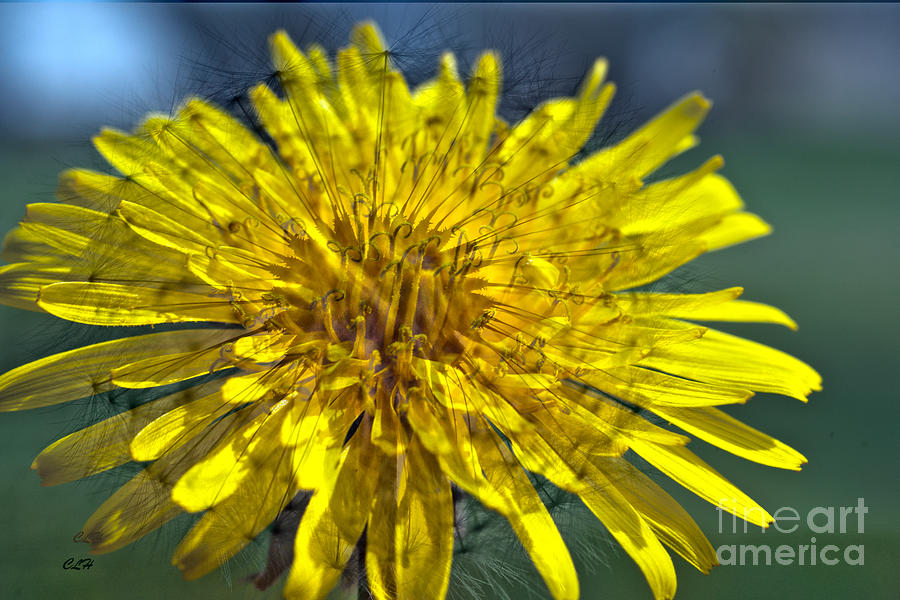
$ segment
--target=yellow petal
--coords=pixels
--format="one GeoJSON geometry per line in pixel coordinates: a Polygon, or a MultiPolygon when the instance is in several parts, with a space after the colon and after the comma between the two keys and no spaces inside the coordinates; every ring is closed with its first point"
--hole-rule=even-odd
{"type": "MultiPolygon", "coordinates": [[[[322,153],[327,152],[341,155],[341,151],[334,151],[334,144],[346,146],[350,138],[344,124],[335,112],[332,104],[319,86],[314,64],[295,45],[284,31],[279,31],[269,37],[269,44],[275,69],[278,74],[279,82],[285,91],[290,109],[288,121],[310,146],[315,169],[322,171],[322,153]]],[[[378,60],[369,56],[370,60],[378,60]]]]}
{"type": "Polygon", "coordinates": [[[678,229],[689,223],[712,216],[720,216],[740,210],[743,204],[737,192],[728,180],[713,172],[724,163],[719,156],[708,161],[694,171],[680,177],[651,184],[636,193],[611,220],[611,224],[617,226],[625,236],[660,230],[678,229]]]}
{"type": "Polygon", "coordinates": [[[145,206],[123,200],[119,205],[117,213],[135,233],[155,244],[161,245],[179,252],[187,253],[189,252],[204,253],[212,246],[218,245],[220,241],[219,236],[208,227],[199,231],[194,228],[189,228],[163,214],[145,206]]]}
{"type": "Polygon", "coordinates": [[[497,101],[501,85],[502,69],[499,57],[494,52],[486,52],[478,58],[470,80],[468,89],[469,109],[468,125],[467,129],[471,136],[473,160],[476,164],[481,161],[495,125],[497,101]]]}
{"type": "MultiPolygon", "coordinates": [[[[234,396],[223,393],[223,389],[216,389],[211,393],[199,396],[158,416],[137,431],[128,445],[132,458],[137,461],[147,461],[154,460],[189,441],[206,430],[208,426],[235,408],[243,400],[235,400],[234,396]]],[[[221,388],[223,382],[219,379],[217,387],[221,388]]]]}
{"type": "MultiPolygon", "coordinates": [[[[625,438],[630,439],[637,437],[652,443],[667,445],[683,445],[688,442],[688,438],[657,426],[615,402],[592,394],[565,391],[565,397],[573,400],[567,407],[573,415],[582,420],[588,427],[602,432],[613,439],[625,438]]],[[[556,420],[562,420],[566,418],[561,415],[556,420]]]]}
{"type": "Polygon", "coordinates": [[[133,198],[140,194],[140,188],[133,182],[106,174],[83,169],[69,169],[60,173],[56,196],[61,202],[86,208],[105,213],[113,212],[121,199],[128,197],[133,198]]]}
{"type": "MultiPolygon", "coordinates": [[[[513,437],[513,448],[525,467],[543,475],[554,484],[579,496],[592,513],[602,522],[642,570],[657,600],[674,596],[676,583],[675,572],[671,560],[651,528],[605,475],[595,466],[610,459],[584,453],[582,448],[571,437],[560,435],[547,436],[543,430],[540,435],[547,441],[532,438],[520,443],[513,437]]],[[[553,426],[547,426],[547,432],[553,432],[553,426]]]]}
{"type": "Polygon", "coordinates": [[[603,84],[608,70],[608,64],[605,58],[597,58],[586,75],[578,94],[576,107],[572,118],[568,126],[569,134],[568,144],[565,150],[568,154],[573,155],[581,149],[593,133],[597,123],[605,112],[615,92],[615,86],[610,83],[603,84]]]}
{"type": "Polygon", "coordinates": [[[708,251],[719,249],[769,234],[772,230],[771,226],[759,217],[751,213],[741,212],[724,216],[717,225],[699,236],[698,241],[704,243],[708,251]]]}
{"type": "Polygon", "coordinates": [[[391,400],[385,397],[386,401],[380,400],[375,412],[374,422],[372,428],[372,441],[384,454],[393,455],[406,451],[406,434],[402,430],[402,425],[391,400]]]}
{"type": "Polygon", "coordinates": [[[457,486],[476,497],[487,507],[498,510],[505,505],[505,501],[483,476],[473,444],[470,424],[475,412],[449,410],[438,403],[415,393],[410,396],[407,418],[423,446],[437,458],[442,471],[448,475],[457,486]]]}
{"type": "MultiPolygon", "coordinates": [[[[706,246],[694,235],[683,240],[675,238],[665,242],[654,242],[648,246],[639,246],[616,255],[602,266],[602,272],[609,269],[609,274],[604,281],[605,288],[610,291],[614,291],[638,287],[656,280],[697,257],[706,250],[706,246]]],[[[590,274],[586,272],[583,277],[589,281],[590,274]]]]}
{"type": "Polygon", "coordinates": [[[26,217],[20,226],[26,231],[38,236],[45,243],[64,253],[79,257],[92,239],[113,232],[120,235],[128,233],[121,230],[121,224],[115,216],[82,207],[56,203],[36,203],[28,205],[26,217]]]}
{"type": "Polygon", "coordinates": [[[42,485],[55,485],[83,478],[116,467],[132,460],[128,445],[134,436],[153,420],[200,396],[211,392],[222,384],[219,380],[178,392],[141,405],[62,438],[46,448],[35,458],[32,467],[40,475],[42,485]]]}
{"type": "MultiPolygon", "coordinates": [[[[367,21],[356,24],[353,28],[350,34],[350,42],[359,49],[363,56],[370,55],[377,55],[383,53],[385,49],[385,44],[381,33],[377,25],[374,21],[367,21]]],[[[379,65],[372,67],[373,71],[377,71],[379,65]]]]}
{"type": "Polygon", "coordinates": [[[437,77],[424,83],[415,89],[412,98],[414,104],[420,108],[420,117],[424,123],[423,130],[427,142],[436,156],[449,151],[451,145],[454,141],[456,132],[460,131],[467,113],[468,101],[463,84],[459,78],[455,56],[450,53],[444,53],[441,58],[437,77]]]}
{"type": "MultiPolygon", "coordinates": [[[[349,409],[335,411],[335,414],[298,413],[296,407],[284,422],[281,435],[284,444],[292,449],[296,470],[295,475],[299,487],[305,489],[317,489],[327,484],[328,479],[336,468],[340,459],[342,444],[352,423],[358,415],[357,411],[349,409]]],[[[327,404],[327,398],[322,401],[327,404]]]]}
{"type": "Polygon", "coordinates": [[[281,426],[286,412],[284,403],[255,416],[250,410],[241,411],[242,421],[240,429],[220,442],[213,450],[179,479],[172,491],[172,499],[188,512],[197,512],[218,505],[232,496],[246,480],[259,470],[268,468],[267,458],[271,455],[283,452],[279,437],[275,434],[281,426]]]}
{"type": "Polygon", "coordinates": [[[42,287],[65,280],[71,279],[72,267],[67,265],[49,264],[43,265],[30,262],[23,262],[0,266],[0,303],[27,310],[42,312],[37,303],[39,292],[42,287]]]}
{"type": "Polygon", "coordinates": [[[672,479],[719,508],[735,515],[753,524],[765,527],[774,520],[765,510],[712,468],[684,447],[654,445],[635,440],[631,444],[632,449],[642,457],[672,479]]]}
{"type": "MultiPolygon", "coordinates": [[[[270,273],[263,271],[254,272],[252,267],[248,268],[247,262],[256,260],[251,257],[243,256],[239,249],[220,247],[212,258],[206,254],[193,254],[188,257],[187,262],[188,269],[201,280],[222,293],[222,297],[233,298],[239,298],[246,302],[260,302],[264,295],[271,292],[270,273]]],[[[278,313],[277,309],[273,308],[267,313],[278,313]]]]}
{"type": "Polygon", "coordinates": [[[51,246],[39,235],[33,231],[29,231],[19,226],[9,231],[4,238],[0,259],[10,263],[24,263],[28,262],[45,263],[54,263],[63,260],[71,260],[63,257],[68,253],[62,252],[51,246]]]}
{"type": "Polygon", "coordinates": [[[692,381],[636,366],[627,366],[586,373],[579,378],[588,385],[613,396],[646,408],[651,408],[657,405],[668,406],[710,406],[745,402],[754,394],[748,390],[714,385],[692,381]]]}
{"type": "Polygon", "coordinates": [[[170,499],[171,490],[174,483],[194,462],[205,454],[221,436],[226,435],[233,427],[238,415],[232,414],[221,419],[212,426],[207,436],[199,437],[160,458],[138,474],[106,500],[89,519],[83,529],[94,553],[104,553],[116,550],[134,541],[182,513],[182,509],[170,499]]]}
{"type": "Polygon", "coordinates": [[[549,513],[522,468],[498,436],[491,431],[486,430],[474,438],[480,463],[490,484],[504,500],[505,505],[502,511],[545,581],[555,600],[575,599],[579,598],[579,586],[576,572],[568,551],[549,513]]]}
{"type": "Polygon", "coordinates": [[[72,257],[80,257],[90,242],[90,238],[76,233],[42,223],[23,222],[20,227],[27,233],[40,239],[45,243],[61,253],[70,255],[72,257]]]}
{"type": "Polygon", "coordinates": [[[672,561],[649,525],[610,481],[593,471],[590,483],[577,492],[579,496],[592,513],[598,518],[637,564],[644,574],[656,600],[669,599],[674,596],[676,587],[676,576],[672,561]]]}
{"type": "Polygon", "coordinates": [[[595,458],[591,461],[623,495],[627,503],[631,505],[649,525],[659,539],[678,553],[701,571],[707,573],[717,562],[715,551],[698,526],[684,509],[668,494],[650,478],[623,458],[595,458]]]}
{"type": "Polygon", "coordinates": [[[65,282],[42,287],[38,302],[39,306],[50,313],[67,320],[94,325],[144,325],[164,323],[201,322],[241,323],[229,298],[149,287],[101,283],[65,282]]]}
{"type": "Polygon", "coordinates": [[[184,345],[185,352],[163,355],[144,359],[115,368],[110,372],[113,384],[123,388],[142,389],[165,385],[212,373],[233,366],[228,355],[229,343],[234,339],[237,332],[226,330],[217,337],[209,336],[208,340],[196,340],[194,344],[184,345]]]}
{"type": "MultiPolygon", "coordinates": [[[[220,566],[258,536],[290,501],[298,491],[292,452],[279,444],[269,425],[278,419],[269,414],[269,419],[258,431],[258,443],[251,442],[230,473],[225,474],[227,481],[239,483],[232,493],[228,493],[228,483],[224,485],[214,504],[186,535],[173,554],[172,561],[188,580],[197,578],[220,566]],[[241,471],[248,463],[251,468],[241,471]]],[[[179,487],[184,476],[172,491],[172,499],[180,504],[179,487]]],[[[210,487],[218,487],[213,482],[210,487]]]]}
{"type": "Polygon", "coordinates": [[[239,179],[247,175],[247,170],[256,166],[274,166],[271,153],[251,132],[232,116],[220,109],[198,98],[191,98],[177,116],[179,121],[185,121],[184,128],[188,131],[187,140],[204,154],[213,158],[217,164],[225,168],[232,177],[239,179]]]}
{"type": "Polygon", "coordinates": [[[284,596],[288,598],[301,598],[311,600],[320,600],[326,597],[340,577],[355,548],[358,539],[348,540],[342,536],[328,510],[331,490],[327,487],[317,489],[303,514],[295,539],[293,563],[284,587],[284,596]]]}
{"type": "Polygon", "coordinates": [[[174,351],[205,344],[219,336],[233,334],[234,331],[207,329],[203,330],[184,330],[143,335],[100,343],[53,355],[16,368],[0,376],[0,411],[22,410],[57,404],[89,396],[112,389],[110,373],[115,368],[151,355],[170,354],[174,351]]]}
{"type": "Polygon", "coordinates": [[[144,172],[144,165],[151,161],[166,161],[158,147],[149,140],[135,136],[131,136],[120,131],[104,128],[93,140],[94,146],[102,156],[124,176],[139,181],[144,172]]]}
{"type": "Polygon", "coordinates": [[[451,562],[453,553],[454,511],[450,482],[441,471],[435,460],[414,437],[410,444],[405,466],[406,483],[400,494],[396,532],[396,574],[397,598],[412,600],[429,597],[445,598],[449,583],[451,562]]]}
{"type": "Polygon", "coordinates": [[[622,311],[632,315],[663,315],[690,319],[695,312],[700,312],[733,301],[741,295],[743,288],[736,287],[702,294],[676,294],[637,292],[623,292],[615,295],[615,301],[622,311]]]}
{"type": "MultiPolygon", "coordinates": [[[[249,95],[265,129],[278,144],[280,156],[290,165],[300,172],[304,172],[306,167],[312,165],[311,147],[308,143],[300,134],[298,123],[292,108],[287,102],[280,100],[270,88],[265,85],[261,84],[251,89],[249,95]]],[[[300,205],[305,207],[308,213],[314,214],[313,210],[307,202],[306,195],[297,190],[293,183],[289,183],[290,194],[280,197],[284,200],[296,198],[300,205]]],[[[279,198],[279,196],[270,196],[270,198],[279,198]]],[[[292,214],[286,210],[284,214],[292,214]]],[[[262,172],[258,169],[256,173],[262,172]]]]}
{"type": "Polygon", "coordinates": [[[746,387],[756,391],[779,393],[805,401],[806,397],[811,391],[820,389],[821,379],[817,373],[806,364],[782,352],[754,342],[710,329],[702,338],[691,342],[656,348],[640,364],[675,375],[717,385],[746,387]]]}
{"type": "Polygon", "coordinates": [[[153,272],[155,281],[170,279],[174,282],[184,282],[183,261],[181,256],[147,241],[136,235],[116,213],[109,214],[72,205],[39,203],[29,205],[26,219],[22,224],[22,229],[39,237],[42,242],[65,254],[73,256],[65,261],[85,273],[84,280],[95,281],[113,278],[107,273],[118,272],[128,274],[121,278],[133,281],[135,272],[153,272]]]}
{"type": "Polygon", "coordinates": [[[244,361],[249,361],[255,364],[276,362],[284,358],[287,352],[297,339],[295,335],[286,335],[280,332],[260,332],[254,335],[243,336],[235,342],[232,349],[235,358],[244,361]]]}
{"type": "Polygon", "coordinates": [[[360,536],[366,524],[381,470],[392,463],[392,458],[381,453],[371,438],[371,424],[367,416],[363,420],[346,445],[347,450],[342,459],[329,503],[328,511],[345,540],[354,543],[360,536]]]}
{"type": "Polygon", "coordinates": [[[169,498],[170,486],[152,475],[145,469],[136,475],[107,499],[88,520],[83,528],[85,540],[91,543],[91,553],[104,554],[124,547],[163,525],[183,512],[181,508],[169,498]]]}
{"type": "Polygon", "coordinates": [[[614,177],[621,178],[631,172],[640,178],[651,172],[670,158],[692,146],[695,142],[692,133],[704,118],[711,106],[711,102],[698,93],[693,93],[678,101],[618,144],[608,149],[603,150],[585,160],[580,166],[580,170],[602,174],[614,173],[614,177]]]}
{"type": "Polygon", "coordinates": [[[781,310],[776,307],[761,303],[741,300],[735,300],[725,303],[696,309],[688,315],[670,313],[671,316],[703,321],[724,321],[770,323],[783,325],[791,329],[797,330],[797,323],[781,310]]]}
{"type": "Polygon", "coordinates": [[[387,466],[381,470],[370,513],[366,534],[366,572],[369,589],[374,600],[400,600],[398,593],[396,568],[397,562],[397,551],[396,542],[397,530],[400,525],[399,510],[399,491],[403,475],[403,462],[402,457],[386,459],[387,466]]]}
{"type": "Polygon", "coordinates": [[[770,466],[794,470],[800,470],[801,465],[807,462],[803,455],[778,440],[742,423],[720,410],[709,407],[686,408],[664,407],[653,407],[654,412],[689,433],[731,453],[749,460],[770,466]]]}
{"type": "Polygon", "coordinates": [[[295,540],[293,564],[285,585],[285,596],[315,600],[323,599],[337,582],[354,550],[365,527],[384,461],[370,441],[368,422],[363,422],[349,441],[336,476],[328,478],[312,497],[300,523],[295,540]]]}

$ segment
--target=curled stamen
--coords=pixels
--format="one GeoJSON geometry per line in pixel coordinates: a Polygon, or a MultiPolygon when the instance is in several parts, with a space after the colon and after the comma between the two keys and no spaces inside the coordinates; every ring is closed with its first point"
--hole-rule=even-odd
{"type": "MultiPolygon", "coordinates": [[[[485,164],[482,170],[483,173],[487,173],[488,168],[494,169],[488,177],[492,178],[496,175],[496,180],[493,179],[489,180],[495,182],[503,180],[505,176],[505,172],[503,169],[503,163],[497,162],[484,163],[485,164]]],[[[484,182],[488,184],[488,181],[484,182]]]]}
{"type": "MultiPolygon", "coordinates": [[[[368,242],[369,247],[378,249],[375,244],[375,240],[382,236],[386,237],[389,241],[391,238],[390,234],[384,231],[380,231],[373,234],[369,237],[368,242]]],[[[381,252],[379,248],[379,257],[381,256],[381,252]]]]}
{"type": "Polygon", "coordinates": [[[475,265],[475,261],[470,258],[467,258],[459,269],[451,273],[452,277],[461,276],[465,276],[474,265],[476,269],[481,266],[480,263],[476,264],[475,265]]]}
{"type": "Polygon", "coordinates": [[[379,279],[383,278],[391,268],[397,267],[397,272],[399,275],[402,262],[396,259],[389,262],[382,270],[379,274],[379,279]]]}
{"type": "Polygon", "coordinates": [[[343,258],[348,258],[353,262],[360,263],[364,258],[365,254],[364,249],[356,246],[351,245],[342,249],[341,254],[343,258]],[[355,256],[350,254],[351,252],[355,253],[355,256]]]}
{"type": "Polygon", "coordinates": [[[529,281],[524,275],[520,273],[519,269],[522,262],[528,259],[527,255],[522,255],[517,258],[514,264],[513,273],[511,278],[510,285],[527,285],[529,281]]]}
{"type": "Polygon", "coordinates": [[[221,365],[231,365],[235,363],[234,347],[234,343],[226,343],[219,348],[219,356],[212,363],[207,374],[211,374],[218,370],[221,365]]]}
{"type": "Polygon", "coordinates": [[[368,178],[361,173],[357,168],[351,168],[349,172],[357,177],[360,181],[363,189],[367,189],[368,185],[368,178]]]}
{"type": "Polygon", "coordinates": [[[307,235],[305,228],[293,217],[284,217],[285,221],[281,221],[282,216],[280,214],[278,217],[280,223],[280,227],[287,232],[293,235],[304,239],[307,235]]]}
{"type": "Polygon", "coordinates": [[[508,225],[504,226],[507,230],[513,227],[518,223],[518,215],[512,212],[508,211],[504,211],[495,215],[491,223],[492,226],[496,226],[498,221],[502,216],[507,215],[512,218],[512,222],[508,225]]]}
{"type": "Polygon", "coordinates": [[[327,304],[328,299],[332,296],[337,296],[332,300],[335,302],[340,302],[345,298],[345,294],[344,290],[340,289],[331,289],[323,295],[322,299],[323,305],[327,304]]]}
{"type": "Polygon", "coordinates": [[[273,306],[263,310],[257,315],[250,320],[249,325],[245,323],[245,328],[252,329],[265,325],[280,314],[285,312],[286,308],[279,306],[273,306]]]}
{"type": "Polygon", "coordinates": [[[379,262],[382,257],[382,253],[380,249],[369,241],[364,244],[365,251],[365,255],[367,259],[373,262],[379,262]],[[373,252],[375,256],[370,256],[373,252]]]}
{"type": "Polygon", "coordinates": [[[460,165],[452,171],[451,176],[456,177],[461,171],[465,171],[470,174],[469,176],[475,175],[476,183],[479,175],[476,172],[471,170],[471,164],[465,163],[460,165]]]}
{"type": "Polygon", "coordinates": [[[393,220],[400,214],[401,208],[397,206],[395,202],[391,201],[387,201],[382,203],[377,207],[376,212],[377,217],[377,211],[384,207],[387,207],[388,211],[383,217],[385,217],[389,220],[393,220]]]}
{"type": "Polygon", "coordinates": [[[600,280],[605,279],[618,264],[620,260],[620,253],[617,251],[612,251],[611,255],[613,259],[612,263],[606,268],[599,278],[600,280]]]}
{"type": "Polygon", "coordinates": [[[367,208],[367,212],[361,216],[367,219],[372,215],[374,211],[372,207],[371,198],[365,193],[362,192],[354,194],[353,200],[351,204],[354,216],[358,222],[360,217],[359,210],[359,205],[363,205],[367,208]]]}
{"type": "Polygon", "coordinates": [[[391,235],[392,244],[395,242],[400,230],[405,227],[407,228],[407,233],[403,236],[405,240],[413,233],[413,226],[409,221],[404,221],[395,227],[391,235]]]}
{"type": "Polygon", "coordinates": [[[423,254],[428,245],[429,245],[433,242],[437,242],[438,248],[439,248],[442,239],[440,235],[434,234],[426,239],[420,243],[421,250],[419,251],[423,254]]]}
{"type": "Polygon", "coordinates": [[[439,266],[436,268],[432,270],[432,276],[435,277],[439,274],[438,273],[445,269],[450,268],[452,269],[453,265],[454,264],[449,262],[447,263],[443,263],[439,266]]]}
{"type": "Polygon", "coordinates": [[[489,180],[480,183],[478,189],[480,191],[484,191],[488,185],[494,185],[498,187],[500,191],[500,198],[506,197],[506,189],[504,185],[498,181],[493,180],[489,180]]]}
{"type": "Polygon", "coordinates": [[[498,247],[503,242],[510,242],[515,246],[506,252],[507,254],[511,255],[519,253],[520,246],[518,240],[513,236],[505,236],[498,239],[495,245],[498,247]]]}
{"type": "Polygon", "coordinates": [[[518,207],[522,208],[528,204],[532,199],[527,188],[528,187],[515,190],[514,197],[517,198],[518,207]]]}
{"type": "Polygon", "coordinates": [[[400,259],[400,264],[404,263],[406,259],[410,252],[421,247],[421,243],[417,243],[410,246],[403,252],[400,259]]]}

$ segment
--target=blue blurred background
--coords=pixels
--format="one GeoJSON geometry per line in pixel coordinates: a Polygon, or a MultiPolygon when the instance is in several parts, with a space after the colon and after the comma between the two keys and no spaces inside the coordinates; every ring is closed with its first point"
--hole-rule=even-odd
{"type": "MultiPolygon", "coordinates": [[[[267,74],[266,34],[282,26],[299,42],[319,41],[329,49],[343,46],[353,22],[370,17],[378,21],[413,81],[429,76],[440,52],[451,47],[467,64],[484,47],[503,52],[508,91],[502,113],[513,120],[549,95],[571,93],[594,56],[607,56],[619,93],[598,133],[599,142],[617,139],[685,93],[697,88],[714,101],[714,110],[700,131],[703,144],[665,169],[670,173],[686,170],[716,152],[726,156],[725,170],[750,207],[775,226],[770,237],[702,258],[678,275],[678,284],[697,292],[742,284],[747,298],[778,304],[800,323],[798,333],[754,325],[730,330],[788,351],[815,366],[823,374],[825,390],[812,396],[809,404],[763,394],[731,413],[800,449],[811,461],[801,473],[783,472],[744,462],[695,443],[698,453],[773,512],[784,505],[805,516],[813,507],[868,506],[864,532],[815,534],[802,522],[795,534],[764,533],[720,531],[715,509],[668,484],[718,546],[722,544],[806,544],[865,545],[864,565],[721,566],[705,577],[676,557],[680,598],[897,598],[900,587],[896,566],[900,560],[898,394],[898,224],[900,220],[900,5],[402,5],[259,5],[1,4],[0,9],[0,230],[7,231],[23,216],[25,203],[52,200],[56,174],[68,166],[102,167],[88,140],[104,124],[129,129],[148,111],[168,111],[194,92],[226,104],[267,74]]],[[[60,568],[66,558],[87,556],[87,546],[71,539],[109,489],[92,481],[43,490],[28,466],[41,447],[88,422],[84,403],[0,417],[0,527],[6,539],[0,548],[0,578],[7,598],[59,598],[256,597],[241,561],[196,583],[184,583],[167,560],[179,536],[164,531],[112,555],[96,557],[93,569],[77,573],[60,568]]],[[[67,333],[51,318],[0,307],[0,372],[52,351],[67,333]]],[[[583,599],[651,597],[636,567],[611,542],[598,549],[604,560],[582,559],[583,599]]]]}

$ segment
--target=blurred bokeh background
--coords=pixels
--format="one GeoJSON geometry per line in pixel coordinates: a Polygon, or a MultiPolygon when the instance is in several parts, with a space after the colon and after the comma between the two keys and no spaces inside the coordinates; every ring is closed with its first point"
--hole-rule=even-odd
{"type": "MultiPolygon", "coordinates": [[[[848,533],[816,534],[802,520],[796,533],[732,531],[728,519],[722,532],[714,508],[666,484],[697,519],[714,544],[805,545],[864,545],[864,564],[720,566],[706,577],[676,557],[680,598],[900,598],[900,510],[898,410],[900,260],[900,5],[542,5],[263,5],[1,4],[0,25],[0,230],[7,231],[22,217],[26,203],[52,200],[57,172],[69,166],[102,167],[88,140],[104,124],[129,129],[148,111],[169,111],[187,94],[198,93],[226,104],[267,74],[266,34],[284,26],[298,42],[318,41],[330,49],[342,46],[353,21],[376,18],[413,81],[429,76],[441,50],[453,48],[467,65],[483,47],[503,52],[508,90],[502,110],[512,120],[549,95],[571,93],[594,56],[607,56],[620,91],[598,133],[598,143],[615,140],[688,91],[699,89],[716,103],[701,131],[702,145],[665,168],[669,174],[690,168],[716,152],[726,156],[725,170],[751,209],[773,224],[775,233],[764,239],[702,258],[677,275],[677,284],[698,292],[742,284],[746,298],[780,305],[801,324],[797,333],[764,325],[731,329],[804,358],[823,374],[825,388],[807,403],[763,394],[731,413],[800,449],[810,461],[801,473],[783,472],[748,463],[694,443],[697,452],[771,511],[791,506],[804,518],[813,507],[856,506],[860,497],[868,508],[862,532],[851,517],[848,533]]],[[[45,489],[28,467],[40,448],[91,420],[83,403],[0,417],[0,580],[7,598],[255,598],[241,561],[196,583],[184,583],[168,558],[179,536],[174,531],[151,536],[115,554],[97,557],[89,571],[63,570],[65,559],[87,557],[87,546],[71,539],[110,488],[92,481],[45,489]]],[[[0,307],[0,372],[71,344],[70,331],[50,317],[0,307]]],[[[584,599],[651,597],[636,567],[611,541],[580,562],[584,599]]]]}

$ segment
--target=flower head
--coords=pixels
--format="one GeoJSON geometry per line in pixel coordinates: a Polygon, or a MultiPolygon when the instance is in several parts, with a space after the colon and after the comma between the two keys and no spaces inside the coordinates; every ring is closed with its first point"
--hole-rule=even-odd
{"type": "Polygon", "coordinates": [[[698,495],[762,526],[772,520],[768,513],[685,447],[688,437],[646,418],[653,413],[685,432],[752,461],[795,470],[805,461],[798,452],[729,416],[717,406],[744,402],[757,390],[803,399],[821,383],[815,371],[789,355],[691,321],[793,322],[775,307],[739,300],[740,287],[695,295],[638,291],[700,254],[768,233],[768,225],[746,211],[714,158],[685,175],[648,184],[643,179],[671,157],[695,145],[694,131],[711,105],[700,94],[690,94],[621,142],[573,163],[613,96],[602,59],[594,64],[575,97],[548,100],[512,127],[496,116],[502,69],[495,53],[483,53],[465,85],[451,53],[442,56],[437,77],[410,91],[372,24],[362,24],[333,62],[319,46],[301,53],[282,31],[270,39],[281,96],[262,83],[249,92],[259,123],[258,133],[202,99],[190,99],[173,117],[152,115],[132,134],[104,129],[93,141],[120,176],[73,169],[62,174],[58,203],[31,204],[25,221],[6,238],[0,301],[79,323],[112,326],[171,326],[50,356],[0,376],[0,410],[19,410],[60,403],[120,388],[147,389],[181,383],[174,391],[56,441],[33,464],[46,485],[72,481],[137,460],[147,465],[99,508],[84,528],[95,553],[118,549],[185,512],[202,513],[172,558],[187,578],[202,576],[228,559],[272,524],[293,521],[292,560],[273,560],[257,582],[270,582],[288,567],[286,598],[324,598],[356,555],[374,599],[443,598],[447,589],[454,543],[455,499],[465,492],[507,519],[556,599],[577,599],[580,589],[570,556],[528,473],[536,473],[581,499],[640,566],[656,598],[670,598],[675,592],[675,570],[664,544],[704,572],[716,563],[714,551],[678,503],[622,456],[628,449],[698,495]]]}

